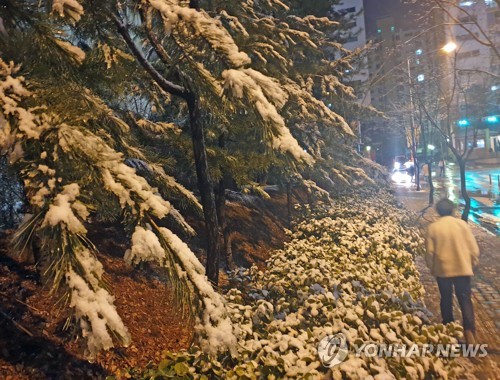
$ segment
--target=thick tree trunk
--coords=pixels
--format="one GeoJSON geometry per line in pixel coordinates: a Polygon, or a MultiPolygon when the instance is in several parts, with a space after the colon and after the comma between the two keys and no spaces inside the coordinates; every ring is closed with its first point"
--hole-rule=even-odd
{"type": "Polygon", "coordinates": [[[205,142],[198,100],[195,95],[191,95],[186,98],[189,111],[192,142],[199,190],[204,213],[207,239],[207,249],[206,272],[208,279],[216,285],[218,285],[220,250],[220,230],[217,216],[215,198],[209,173],[205,142]]]}
{"type": "Polygon", "coordinates": [[[460,173],[461,191],[461,195],[464,200],[465,204],[464,210],[462,214],[461,219],[467,222],[468,220],[469,215],[471,206],[471,200],[468,194],[466,187],[466,175],[465,177],[466,161],[462,158],[461,157],[458,161],[460,173]]]}

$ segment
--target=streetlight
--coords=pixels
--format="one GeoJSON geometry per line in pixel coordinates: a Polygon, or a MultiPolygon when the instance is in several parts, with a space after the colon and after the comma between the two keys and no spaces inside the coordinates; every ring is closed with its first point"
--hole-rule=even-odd
{"type": "Polygon", "coordinates": [[[441,50],[448,54],[456,50],[458,46],[457,45],[455,42],[451,41],[450,41],[441,48],[441,50]]]}

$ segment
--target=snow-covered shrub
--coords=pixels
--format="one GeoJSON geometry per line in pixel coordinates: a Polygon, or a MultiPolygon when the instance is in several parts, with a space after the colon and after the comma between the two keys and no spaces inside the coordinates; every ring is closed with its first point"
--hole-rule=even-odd
{"type": "Polygon", "coordinates": [[[229,379],[276,378],[318,378],[326,374],[336,379],[346,378],[363,379],[390,379],[394,378],[423,379],[427,376],[452,377],[456,368],[451,360],[429,355],[425,357],[356,357],[354,347],[366,343],[393,343],[397,344],[454,343],[462,330],[456,323],[445,326],[429,324],[428,313],[421,301],[423,292],[412,256],[418,254],[423,242],[418,230],[412,229],[408,212],[397,207],[390,195],[380,192],[375,194],[336,199],[333,206],[324,205],[313,210],[303,209],[304,218],[296,224],[290,234],[291,240],[283,250],[276,251],[269,260],[265,273],[255,268],[237,271],[234,283],[245,284],[229,290],[225,296],[238,339],[238,355],[234,360],[225,355],[209,358],[194,346],[188,351],[167,355],[158,368],[146,372],[146,376],[182,377],[195,379],[224,377],[229,379]],[[321,365],[317,352],[318,343],[323,337],[340,332],[346,335],[351,352],[344,362],[330,370],[321,365]]]}

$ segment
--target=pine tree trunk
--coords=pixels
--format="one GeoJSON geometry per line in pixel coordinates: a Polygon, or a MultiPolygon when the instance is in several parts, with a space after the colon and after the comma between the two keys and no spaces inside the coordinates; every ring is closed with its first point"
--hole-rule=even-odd
{"type": "Polygon", "coordinates": [[[216,285],[218,284],[220,253],[220,231],[217,216],[215,198],[208,168],[208,164],[204,134],[198,101],[197,97],[192,94],[186,98],[189,111],[191,134],[199,190],[204,213],[207,241],[207,249],[206,272],[208,279],[216,285]]]}

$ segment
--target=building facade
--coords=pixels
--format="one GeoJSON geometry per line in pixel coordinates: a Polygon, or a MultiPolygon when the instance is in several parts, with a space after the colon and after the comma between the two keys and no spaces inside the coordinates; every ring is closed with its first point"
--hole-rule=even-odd
{"type": "Polygon", "coordinates": [[[500,58],[499,54],[500,44],[500,10],[495,0],[457,0],[454,7],[449,7],[445,13],[448,37],[456,42],[457,48],[450,65],[457,74],[456,79],[459,85],[459,90],[456,96],[456,104],[454,121],[456,125],[456,132],[454,136],[454,142],[456,147],[461,150],[465,150],[465,145],[469,146],[474,145],[474,149],[471,155],[471,159],[487,160],[500,163],[500,110],[499,106],[500,94],[500,58]]]}

